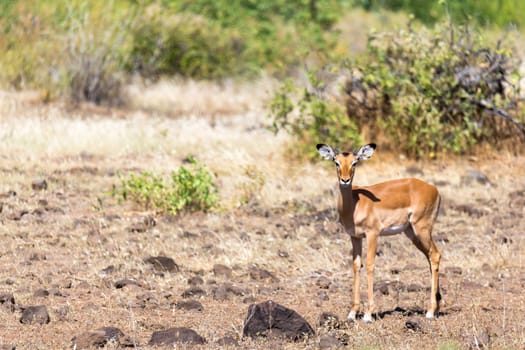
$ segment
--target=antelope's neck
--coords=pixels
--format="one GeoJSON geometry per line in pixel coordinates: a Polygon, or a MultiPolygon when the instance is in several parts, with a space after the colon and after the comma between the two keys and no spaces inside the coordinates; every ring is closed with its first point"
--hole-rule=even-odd
{"type": "Polygon", "coordinates": [[[340,191],[339,196],[338,205],[338,209],[341,223],[347,228],[354,224],[354,219],[355,203],[352,190],[352,185],[346,186],[348,187],[339,186],[340,191]]]}

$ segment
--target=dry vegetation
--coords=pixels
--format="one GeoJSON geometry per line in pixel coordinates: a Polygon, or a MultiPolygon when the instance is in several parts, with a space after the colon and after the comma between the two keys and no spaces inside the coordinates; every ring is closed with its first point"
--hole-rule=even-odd
{"type": "Polygon", "coordinates": [[[381,153],[381,139],[375,157],[357,170],[356,183],[365,184],[405,176],[416,176],[436,184],[445,198],[434,236],[443,254],[441,277],[444,301],[441,318],[425,321],[423,312],[428,298],[429,272],[423,257],[404,236],[382,238],[376,266],[376,290],[379,318],[372,324],[342,322],[335,330],[317,325],[322,312],[332,312],[344,321],[351,297],[350,241],[335,222],[335,175],[329,164],[294,162],[286,156],[290,140],[285,134],[275,136],[267,130],[263,102],[273,84],[263,81],[253,86],[221,85],[188,82],[162,83],[153,87],[134,87],[129,92],[135,107],[126,111],[85,107],[73,110],[59,104],[40,104],[37,94],[0,93],[0,201],[2,208],[0,215],[0,293],[13,293],[15,300],[14,312],[0,305],[0,345],[12,344],[18,349],[70,349],[72,336],[104,326],[118,327],[144,349],[153,330],[184,326],[192,328],[209,341],[205,348],[219,347],[216,341],[228,334],[238,340],[237,348],[316,348],[322,340],[336,338],[356,349],[458,349],[469,348],[520,349],[525,347],[525,301],[522,290],[525,285],[525,193],[525,157],[503,154],[420,163],[407,160],[401,155],[381,153]],[[119,179],[117,175],[144,169],[166,174],[181,165],[188,156],[194,156],[216,175],[222,206],[216,212],[172,217],[143,211],[131,203],[119,203],[108,194],[119,179]],[[270,299],[296,310],[311,323],[318,335],[299,344],[286,341],[239,339],[249,304],[270,299]],[[202,311],[177,309],[191,277],[202,277],[204,294],[191,297],[203,305],[202,311]],[[42,325],[27,325],[19,322],[23,306],[46,305],[52,322],[42,325]],[[180,268],[176,273],[155,273],[143,259],[160,255],[172,257],[180,268]],[[31,182],[40,179],[47,180],[48,190],[32,190],[31,182]],[[140,283],[115,289],[115,282],[127,278],[140,283]],[[237,290],[220,296],[217,289],[230,283],[237,290]],[[213,273],[216,264],[224,264],[232,274],[213,273]],[[268,270],[273,277],[266,276],[253,268],[268,270]],[[147,217],[155,221],[138,229],[147,217]],[[50,293],[40,297],[42,288],[50,293]]]}

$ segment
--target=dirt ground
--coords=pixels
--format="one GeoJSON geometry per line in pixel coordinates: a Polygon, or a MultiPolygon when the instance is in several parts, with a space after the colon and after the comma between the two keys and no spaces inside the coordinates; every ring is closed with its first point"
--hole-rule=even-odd
{"type": "MultiPolygon", "coordinates": [[[[442,208],[433,236],[443,255],[440,273],[443,301],[439,318],[429,321],[423,316],[429,297],[430,277],[426,260],[404,235],[381,238],[375,272],[377,317],[372,324],[345,321],[351,303],[351,243],[336,222],[336,178],[329,162],[301,163],[286,160],[287,136],[275,136],[265,129],[265,110],[245,108],[225,117],[198,114],[182,118],[167,117],[153,112],[70,111],[58,106],[37,107],[20,104],[6,106],[7,96],[0,117],[0,236],[0,294],[14,296],[14,306],[4,299],[0,305],[0,344],[6,349],[71,349],[73,337],[101,327],[117,327],[127,335],[131,347],[146,348],[152,332],[173,327],[189,327],[208,340],[201,348],[310,348],[338,346],[354,349],[525,349],[525,157],[508,154],[462,158],[423,163],[408,160],[401,155],[380,154],[380,139],[375,157],[359,168],[354,183],[365,184],[412,175],[437,185],[443,197],[442,208]],[[187,155],[194,155],[215,173],[221,197],[221,208],[215,212],[170,216],[144,210],[129,202],[120,203],[109,194],[121,175],[140,170],[167,172],[176,169],[187,155]],[[242,327],[250,304],[271,300],[298,311],[313,327],[317,335],[298,342],[276,339],[242,339],[242,327]],[[20,322],[24,308],[45,304],[51,319],[47,324],[26,324],[20,322]],[[158,271],[144,260],[152,256],[172,257],[178,267],[172,272],[158,271]],[[330,325],[319,325],[319,317],[326,311],[340,320],[330,325]],[[225,336],[230,336],[231,345],[218,345],[225,336]],[[38,189],[44,179],[48,188],[38,189]],[[197,300],[201,306],[184,301],[197,300]]],[[[362,300],[366,302],[365,277],[362,272],[362,300]]]]}

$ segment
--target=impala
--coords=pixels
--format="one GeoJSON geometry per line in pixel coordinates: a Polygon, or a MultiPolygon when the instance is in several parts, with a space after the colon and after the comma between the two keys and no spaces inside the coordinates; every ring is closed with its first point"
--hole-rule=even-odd
{"type": "Polygon", "coordinates": [[[409,178],[393,180],[369,186],[353,186],[352,182],[356,167],[361,161],[369,159],[374,153],[376,145],[372,143],[361,147],[357,153],[344,152],[340,153],[328,145],[318,144],[317,149],[322,157],[335,163],[339,182],[338,210],[340,222],[351,238],[352,246],[354,279],[353,284],[353,304],[348,316],[350,320],[355,320],[360,307],[359,274],[362,264],[362,238],[366,239],[367,247],[366,264],[368,287],[368,307],[362,319],[366,322],[371,322],[375,309],[373,290],[373,274],[378,240],[379,236],[386,236],[398,234],[403,232],[426,257],[430,265],[431,277],[431,285],[430,306],[426,314],[426,318],[432,318],[438,314],[440,297],[438,276],[440,259],[441,255],[432,239],[431,232],[438,213],[440,202],[440,196],[436,187],[417,179],[409,178]]]}

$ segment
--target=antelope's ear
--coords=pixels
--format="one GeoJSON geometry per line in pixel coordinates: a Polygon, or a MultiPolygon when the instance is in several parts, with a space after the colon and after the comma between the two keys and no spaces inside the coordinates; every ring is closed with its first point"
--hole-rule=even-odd
{"type": "Polygon", "coordinates": [[[329,160],[334,160],[336,155],[336,153],[333,149],[333,148],[327,145],[323,144],[317,144],[317,146],[316,146],[319,153],[324,159],[329,160]]]}
{"type": "Polygon", "coordinates": [[[366,145],[365,145],[360,148],[356,155],[356,160],[360,161],[361,160],[366,160],[370,158],[373,154],[376,148],[376,144],[375,143],[371,143],[366,145]]]}

